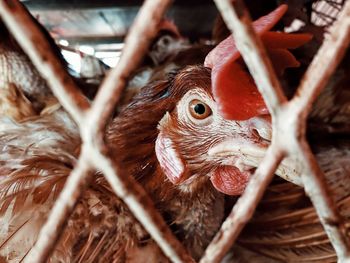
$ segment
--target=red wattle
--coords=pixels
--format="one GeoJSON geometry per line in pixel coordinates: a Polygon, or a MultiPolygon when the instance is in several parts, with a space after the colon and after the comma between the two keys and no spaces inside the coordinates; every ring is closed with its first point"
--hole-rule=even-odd
{"type": "Polygon", "coordinates": [[[230,195],[241,195],[244,190],[248,182],[249,178],[249,172],[244,173],[240,172],[238,168],[233,166],[219,166],[214,172],[210,179],[214,187],[219,191],[225,194],[230,195]]]}

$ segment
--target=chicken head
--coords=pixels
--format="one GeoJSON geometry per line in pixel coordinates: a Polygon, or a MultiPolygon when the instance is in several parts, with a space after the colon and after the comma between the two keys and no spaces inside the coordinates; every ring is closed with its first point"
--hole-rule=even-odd
{"type": "Polygon", "coordinates": [[[170,181],[184,191],[193,191],[195,187],[209,179],[215,188],[221,192],[231,195],[238,195],[242,193],[250,176],[252,167],[241,161],[244,153],[239,151],[224,158],[220,156],[207,154],[213,147],[227,140],[234,141],[237,148],[259,148],[266,149],[271,137],[271,125],[268,117],[261,116],[242,121],[225,120],[219,113],[218,106],[211,92],[210,69],[200,66],[189,66],[176,75],[173,85],[181,87],[190,87],[178,102],[174,110],[166,113],[159,123],[159,133],[157,137],[155,148],[157,158],[164,173],[170,181]]]}

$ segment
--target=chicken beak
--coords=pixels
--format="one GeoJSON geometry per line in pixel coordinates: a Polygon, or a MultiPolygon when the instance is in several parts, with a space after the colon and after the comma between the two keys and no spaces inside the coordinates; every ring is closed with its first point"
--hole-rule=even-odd
{"type": "MultiPolygon", "coordinates": [[[[242,172],[248,171],[258,167],[264,157],[272,138],[272,131],[269,119],[263,118],[254,118],[249,120],[252,133],[249,137],[229,138],[212,146],[208,151],[208,157],[222,160],[226,165],[229,160],[234,160],[229,164],[236,167],[242,172]],[[255,137],[259,137],[257,141],[255,137]],[[256,140],[253,140],[254,136],[256,140]]],[[[300,168],[297,167],[297,163],[291,158],[285,158],[276,171],[276,174],[286,180],[298,185],[302,186],[300,175],[300,168]]]]}
{"type": "MultiPolygon", "coordinates": [[[[246,169],[250,168],[250,169],[258,167],[266,153],[267,147],[262,146],[255,144],[248,143],[242,144],[242,142],[238,143],[236,139],[232,139],[217,144],[208,150],[208,155],[212,157],[225,159],[233,156],[238,157],[241,164],[246,169]]],[[[298,169],[297,164],[293,159],[285,158],[281,163],[276,171],[276,174],[284,179],[300,186],[302,186],[300,175],[300,169],[298,169]]]]}

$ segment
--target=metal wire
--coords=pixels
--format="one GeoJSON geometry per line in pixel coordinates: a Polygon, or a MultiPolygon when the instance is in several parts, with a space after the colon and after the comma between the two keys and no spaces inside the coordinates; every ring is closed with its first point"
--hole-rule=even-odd
{"type": "Polygon", "coordinates": [[[181,244],[173,235],[171,231],[155,208],[150,198],[139,184],[131,177],[119,175],[118,168],[112,159],[108,157],[108,150],[103,141],[104,129],[112,111],[119,99],[124,87],[128,76],[138,65],[149,45],[151,40],[157,34],[157,26],[171,2],[170,0],[149,0],[144,3],[130,31],[120,63],[107,77],[91,107],[77,89],[64,69],[60,68],[46,40],[23,6],[17,0],[0,1],[0,15],[6,25],[23,49],[28,55],[42,75],[46,78],[50,86],[62,104],[72,116],[80,127],[83,144],[83,150],[77,165],[68,179],[64,189],[61,193],[52,210],[46,223],[42,229],[35,245],[25,258],[25,262],[46,262],[56,244],[62,229],[66,223],[79,197],[88,184],[89,180],[88,171],[92,168],[96,168],[102,171],[116,193],[129,207],[136,217],[155,240],[166,255],[174,262],[189,262],[193,261],[181,244]]]}
{"type": "Polygon", "coordinates": [[[302,168],[302,181],[306,192],[309,196],[336,252],[339,260],[343,262],[349,259],[349,243],[342,220],[325,182],[325,177],[318,165],[306,141],[305,134],[307,115],[313,102],[324,87],[345,53],[350,40],[350,0],[345,6],[338,20],[330,30],[329,35],[318,52],[306,73],[294,98],[289,103],[284,99],[277,100],[276,98],[283,98],[279,85],[276,81],[275,75],[265,54],[264,48],[252,28],[250,17],[242,1],[236,0],[232,6],[230,0],[214,0],[221,12],[226,23],[233,33],[237,47],[244,59],[254,79],[270,110],[272,116],[273,132],[272,144],[268,152],[270,157],[273,151],[276,155],[274,163],[269,158],[265,158],[256,171],[252,179],[248,184],[247,189],[235,205],[230,215],[223,224],[219,232],[207,249],[200,263],[220,262],[235,240],[244,226],[252,216],[255,208],[260,200],[278,165],[282,159],[281,152],[298,160],[302,168]]]}
{"type": "MultiPolygon", "coordinates": [[[[174,262],[192,262],[193,260],[172,233],[141,186],[132,178],[119,175],[119,169],[108,155],[108,148],[104,145],[103,136],[105,127],[113,109],[119,100],[129,75],[138,65],[150,42],[157,32],[156,27],[170,4],[171,0],[146,0],[128,36],[120,62],[104,81],[98,94],[92,105],[87,102],[50,50],[49,45],[24,8],[17,0],[0,0],[0,15],[10,31],[44,77],[61,103],[79,125],[83,142],[82,151],[78,164],[68,178],[66,184],[54,206],[46,223],[40,233],[37,243],[25,258],[26,262],[46,262],[55,246],[64,227],[79,198],[93,176],[92,169],[100,169],[115,192],[129,207],[136,217],[155,240],[167,256],[174,262]]],[[[350,0],[345,6],[313,61],[301,83],[296,96],[289,103],[285,98],[262,44],[253,31],[248,13],[241,0],[236,0],[232,6],[230,0],[215,0],[218,8],[235,37],[237,46],[248,66],[271,113],[274,133],[272,143],[261,164],[256,171],[245,192],[234,207],[230,215],[223,224],[219,232],[207,249],[200,262],[220,262],[252,215],[267,186],[283,158],[287,156],[297,158],[302,167],[302,182],[334,247],[340,261],[349,260],[349,246],[341,219],[330,196],[323,174],[310,150],[305,138],[306,117],[313,102],[324,87],[342,58],[350,40],[350,0]]]]}

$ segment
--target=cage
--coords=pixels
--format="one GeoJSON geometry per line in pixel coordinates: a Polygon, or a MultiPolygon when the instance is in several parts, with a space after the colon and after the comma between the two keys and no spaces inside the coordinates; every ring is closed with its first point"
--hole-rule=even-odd
{"type": "MultiPolygon", "coordinates": [[[[277,0],[262,5],[257,1],[221,0],[197,2],[160,0],[126,1],[25,1],[7,0],[0,2],[1,29],[0,52],[1,71],[0,124],[0,228],[0,262],[265,262],[346,262],[350,260],[348,235],[349,163],[348,131],[350,111],[349,100],[347,50],[350,37],[350,3],[346,1],[319,0],[315,1],[277,0]],[[189,63],[200,64],[211,50],[233,32],[234,43],[242,58],[235,62],[244,73],[250,72],[263,99],[270,117],[252,121],[258,112],[254,109],[248,120],[233,120],[240,128],[254,124],[251,137],[266,145],[265,149],[249,148],[223,141],[200,162],[204,162],[212,153],[222,158],[228,152],[232,162],[232,147],[242,155],[235,165],[249,168],[249,181],[236,170],[235,184],[243,187],[237,198],[220,195],[215,189],[231,191],[223,183],[210,179],[189,176],[195,170],[191,156],[197,155],[193,147],[203,138],[182,131],[179,141],[186,141],[187,167],[167,133],[175,131],[165,125],[174,119],[173,111],[181,117],[192,111],[212,114],[218,111],[210,102],[198,105],[198,100],[181,99],[188,95],[163,89],[170,83],[163,80],[169,72],[173,87],[181,76],[192,85],[214,77],[215,66],[211,57],[205,68],[201,66],[180,69],[189,63]],[[280,68],[274,66],[271,47],[281,47],[300,46],[288,38],[295,32],[314,35],[310,42],[294,52],[299,68],[277,75],[280,68]],[[256,20],[282,4],[288,4],[288,11],[280,21],[275,21],[274,29],[285,33],[286,40],[274,39],[268,45],[264,34],[259,32],[259,25],[269,25],[274,18],[256,20]],[[102,35],[96,35],[90,23],[86,28],[73,20],[79,16],[89,23],[98,17],[109,27],[102,35]],[[140,131],[145,133],[141,143],[128,148],[140,131]],[[126,104],[135,93],[140,94],[130,105],[116,109],[119,102],[126,104]],[[157,121],[153,133],[147,133],[153,113],[157,121]],[[201,196],[191,184],[198,179],[203,189],[201,196]],[[141,176],[145,171],[157,178],[147,181],[141,176]],[[179,102],[190,103],[189,111],[182,111],[179,102]],[[166,180],[158,178],[160,169],[169,173],[166,180]],[[265,134],[265,123],[271,123],[272,134],[265,134]],[[196,78],[185,75],[196,70],[202,74],[196,78]],[[132,152],[121,161],[118,156],[124,154],[120,149],[132,152]],[[152,156],[148,156],[144,146],[152,145],[152,156]],[[138,113],[147,117],[134,123],[138,113]],[[164,104],[167,113],[156,111],[164,104]],[[143,93],[138,88],[145,85],[149,88],[143,93]],[[50,32],[50,36],[38,21],[42,22],[50,32]],[[142,165],[133,166],[137,157],[142,165]],[[163,20],[166,13],[173,21],[163,20]],[[170,95],[177,99],[164,101],[170,95]],[[83,35],[68,35],[74,31],[83,35]],[[122,137],[119,128],[125,129],[122,137]]],[[[233,111],[246,109],[243,99],[247,94],[233,111]]],[[[222,61],[238,52],[218,55],[222,61]]],[[[213,145],[216,134],[210,133],[208,144],[213,145]]],[[[217,135],[225,131],[221,125],[217,135]]],[[[254,102],[261,95],[254,93],[254,102]]],[[[228,96],[225,90],[222,102],[228,96]]]]}

